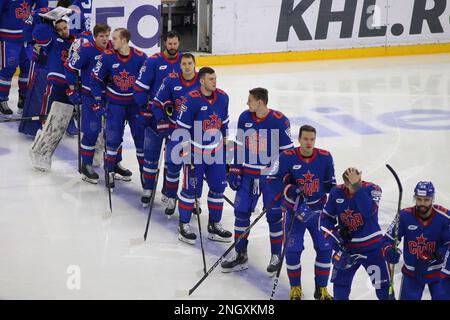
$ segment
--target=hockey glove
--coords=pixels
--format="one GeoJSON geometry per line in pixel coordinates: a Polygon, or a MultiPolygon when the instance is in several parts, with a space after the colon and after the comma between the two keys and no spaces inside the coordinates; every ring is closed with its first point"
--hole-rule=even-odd
{"type": "Polygon", "coordinates": [[[66,93],[69,99],[73,105],[78,105],[82,102],[80,94],[74,90],[71,90],[69,87],[66,91],[66,93]]]}
{"type": "Polygon", "coordinates": [[[383,256],[384,256],[386,261],[390,264],[396,264],[399,262],[402,252],[398,247],[395,251],[392,245],[388,245],[390,246],[386,246],[383,250],[383,256]]]}
{"type": "Polygon", "coordinates": [[[333,266],[338,270],[341,270],[346,269],[352,266],[356,263],[356,259],[348,252],[345,250],[339,250],[334,252],[332,259],[333,266]]]}
{"type": "Polygon", "coordinates": [[[299,203],[303,203],[304,201],[303,190],[296,185],[294,184],[288,184],[284,189],[283,194],[284,192],[284,204],[286,205],[286,209],[293,209],[295,205],[297,197],[298,196],[300,196],[299,203]]]}
{"type": "Polygon", "coordinates": [[[428,253],[430,252],[424,251],[418,258],[415,266],[415,270],[414,272],[416,276],[416,277],[420,278],[424,276],[426,274],[427,270],[432,264],[439,263],[441,259],[437,252],[433,253],[428,253]]]}
{"type": "Polygon", "coordinates": [[[232,190],[236,191],[240,188],[242,180],[242,169],[239,167],[234,166],[230,166],[230,168],[227,175],[227,181],[229,185],[232,190]]]}
{"type": "Polygon", "coordinates": [[[100,99],[95,99],[95,103],[92,105],[92,109],[95,113],[98,118],[102,118],[100,117],[105,114],[106,116],[106,108],[104,105],[103,101],[100,99]]]}

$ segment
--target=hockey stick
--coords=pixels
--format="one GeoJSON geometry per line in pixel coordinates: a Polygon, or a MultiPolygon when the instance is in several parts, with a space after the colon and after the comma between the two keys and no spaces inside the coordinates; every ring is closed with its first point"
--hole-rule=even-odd
{"type": "MultiPolygon", "coordinates": [[[[224,200],[228,203],[234,208],[234,204],[229,198],[224,195],[224,200]]],[[[206,181],[206,177],[203,177],[203,180],[206,181]]]]}
{"type": "Polygon", "coordinates": [[[221,262],[235,247],[239,242],[239,241],[245,237],[259,220],[265,215],[267,211],[271,210],[271,209],[282,196],[283,192],[279,192],[275,197],[269,205],[269,206],[262,211],[246,229],[235,241],[222,255],[212,266],[200,280],[188,291],[188,295],[191,295],[212,272],[221,262]]]}
{"type": "MultiPolygon", "coordinates": [[[[386,164],[387,169],[391,172],[395,179],[397,183],[399,191],[399,197],[397,211],[395,218],[395,226],[394,237],[393,250],[397,252],[398,242],[398,237],[400,217],[401,205],[403,188],[400,180],[395,170],[388,164],[386,164]]],[[[390,270],[391,278],[390,276],[389,294],[389,298],[390,300],[394,300],[394,280],[395,264],[391,264],[390,266],[390,270]]]]}
{"type": "Polygon", "coordinates": [[[273,300],[278,283],[283,263],[284,258],[286,253],[287,244],[290,238],[290,237],[294,222],[298,215],[297,211],[301,195],[298,195],[296,199],[295,204],[293,210],[294,210],[294,214],[289,224],[288,229],[288,233],[286,239],[284,243],[283,248],[280,259],[280,264],[277,270],[277,272],[274,280],[273,287],[271,295],[270,300],[273,300]]]}
{"type": "Polygon", "coordinates": [[[40,121],[44,120],[48,117],[47,113],[46,115],[41,115],[28,117],[18,118],[5,118],[1,117],[0,119],[0,123],[15,122],[25,121],[29,121],[40,120],[40,121]]]}
{"type": "Polygon", "coordinates": [[[147,219],[146,228],[144,234],[144,241],[146,241],[148,233],[149,225],[153,207],[156,191],[158,181],[159,177],[160,169],[162,161],[162,158],[164,154],[166,149],[165,144],[165,137],[162,142],[162,145],[164,145],[164,149],[161,151],[155,180],[153,191],[151,197],[149,207],[149,211],[147,219]]]}
{"type": "MultiPolygon", "coordinates": [[[[201,227],[200,215],[197,216],[197,217],[199,232],[200,241],[202,254],[203,264],[203,269],[205,276],[206,274],[206,264],[205,253],[203,243],[201,227]]],[[[199,209],[197,191],[196,185],[197,183],[195,173],[195,168],[194,164],[191,164],[191,172],[193,184],[194,192],[195,206],[197,210],[199,213],[199,209]]]]}
{"type": "Polygon", "coordinates": [[[110,212],[112,215],[113,210],[112,209],[112,201],[110,185],[109,172],[108,167],[107,154],[106,125],[106,119],[104,115],[102,117],[102,127],[104,138],[105,143],[104,146],[104,164],[105,178],[106,186],[108,190],[109,202],[110,212]]]}

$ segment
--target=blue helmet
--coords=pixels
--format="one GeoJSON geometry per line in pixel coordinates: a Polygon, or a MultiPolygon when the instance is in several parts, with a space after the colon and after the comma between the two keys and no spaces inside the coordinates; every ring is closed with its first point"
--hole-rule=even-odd
{"type": "Polygon", "coordinates": [[[430,197],[434,198],[435,193],[435,189],[431,181],[421,181],[419,182],[418,182],[414,190],[414,194],[415,196],[430,197]]]}

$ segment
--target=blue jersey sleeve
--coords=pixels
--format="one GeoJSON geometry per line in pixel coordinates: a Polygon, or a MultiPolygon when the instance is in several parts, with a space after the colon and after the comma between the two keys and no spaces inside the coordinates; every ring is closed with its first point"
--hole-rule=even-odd
{"type": "MultiPolygon", "coordinates": [[[[150,88],[154,80],[154,71],[153,64],[154,58],[151,57],[146,59],[143,65],[140,70],[138,78],[134,85],[134,98],[136,103],[140,106],[147,106],[149,99],[150,88]]],[[[154,97],[150,97],[151,101],[154,97]]]]}
{"type": "Polygon", "coordinates": [[[102,97],[103,82],[110,70],[110,65],[109,60],[108,53],[103,53],[98,61],[96,65],[93,69],[91,75],[90,85],[92,94],[94,98],[98,99],[102,97]]]}
{"type": "Polygon", "coordinates": [[[330,153],[327,159],[325,171],[324,178],[323,184],[324,183],[327,194],[328,193],[330,192],[332,188],[336,186],[335,172],[334,167],[334,163],[333,158],[330,153]]]}
{"type": "Polygon", "coordinates": [[[292,155],[293,150],[286,150],[280,154],[276,161],[274,161],[270,168],[269,173],[266,178],[267,184],[272,196],[274,197],[278,194],[282,192],[284,188],[287,181],[288,181],[287,177],[290,173],[290,168],[289,164],[290,160],[290,156],[292,155]]]}
{"type": "Polygon", "coordinates": [[[82,46],[77,50],[73,50],[70,55],[66,61],[65,66],[65,71],[66,81],[69,86],[75,86],[77,81],[77,76],[81,75],[81,69],[82,69],[89,64],[89,60],[87,56],[88,47],[82,46]]]}
{"type": "Polygon", "coordinates": [[[169,77],[166,77],[163,81],[155,96],[152,107],[152,110],[156,120],[159,121],[162,119],[168,119],[168,117],[165,111],[164,105],[171,102],[173,103],[172,99],[171,88],[171,82],[169,77]]]}
{"type": "Polygon", "coordinates": [[[40,47],[45,47],[49,46],[51,42],[52,42],[55,35],[54,29],[48,24],[44,23],[39,23],[33,30],[32,34],[33,38],[37,45],[42,46],[40,47]]]}
{"type": "Polygon", "coordinates": [[[294,147],[291,137],[291,133],[290,122],[288,118],[284,116],[280,119],[280,125],[279,140],[280,138],[279,148],[280,152],[294,147]]]}
{"type": "Polygon", "coordinates": [[[396,224],[397,220],[395,218],[392,222],[388,228],[383,238],[383,255],[387,248],[392,247],[394,243],[395,236],[397,236],[397,246],[401,241],[404,235],[404,227],[405,223],[404,220],[405,212],[402,210],[400,213],[399,217],[398,234],[396,228],[396,224]]]}
{"type": "Polygon", "coordinates": [[[5,7],[6,9],[6,5],[7,1],[10,1],[8,0],[0,0],[0,13],[2,13],[4,9],[5,7]]]}
{"type": "Polygon", "coordinates": [[[228,110],[229,106],[229,99],[228,95],[225,94],[225,98],[224,101],[223,106],[220,107],[225,110],[224,121],[222,122],[221,131],[222,135],[224,139],[227,139],[228,137],[228,132],[229,118],[229,114],[228,110]]]}
{"type": "Polygon", "coordinates": [[[197,91],[191,91],[188,95],[185,103],[181,105],[177,120],[177,125],[183,128],[190,130],[192,129],[196,113],[196,107],[195,100],[193,100],[197,97],[200,97],[200,93],[197,91]]]}
{"type": "Polygon", "coordinates": [[[368,186],[362,186],[355,194],[355,200],[361,214],[365,218],[370,218],[370,217],[378,214],[379,203],[381,199],[382,191],[380,187],[376,185],[372,184],[368,186]]]}
{"type": "Polygon", "coordinates": [[[245,113],[242,113],[238,119],[237,130],[235,138],[235,143],[233,153],[233,165],[239,167],[239,169],[243,165],[245,158],[245,129],[244,125],[245,121],[245,113]]]}
{"type": "Polygon", "coordinates": [[[33,9],[36,9],[48,7],[48,0],[36,0],[34,1],[35,3],[35,8],[33,9]]]}
{"type": "Polygon", "coordinates": [[[333,231],[338,221],[336,209],[337,189],[338,188],[333,188],[330,192],[327,202],[322,212],[320,221],[320,225],[328,229],[333,231]]]}

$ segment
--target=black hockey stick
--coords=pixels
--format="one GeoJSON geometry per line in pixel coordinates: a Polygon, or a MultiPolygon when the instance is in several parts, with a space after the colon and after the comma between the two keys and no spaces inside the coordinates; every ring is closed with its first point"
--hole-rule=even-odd
{"type": "Polygon", "coordinates": [[[275,197],[269,205],[269,206],[262,211],[246,229],[222,255],[212,266],[200,280],[188,291],[188,295],[191,295],[212,272],[221,262],[235,247],[250,231],[259,220],[265,215],[267,211],[271,210],[272,208],[282,196],[283,192],[279,192],[275,197]]]}
{"type": "MultiPolygon", "coordinates": [[[[229,198],[224,195],[223,196],[225,201],[228,203],[234,208],[234,204],[229,198]]],[[[205,176],[204,178],[203,176],[203,180],[206,181],[207,181],[205,176]]]]}
{"type": "Polygon", "coordinates": [[[18,118],[7,118],[1,117],[0,119],[0,123],[14,122],[27,121],[32,121],[37,120],[41,121],[46,119],[48,117],[47,113],[46,115],[41,115],[28,117],[18,118]]]}
{"type": "Polygon", "coordinates": [[[298,195],[296,199],[295,204],[293,210],[294,210],[294,214],[292,217],[288,227],[288,233],[286,238],[285,239],[280,259],[280,263],[274,280],[273,287],[271,295],[270,300],[273,300],[278,283],[283,263],[284,258],[286,253],[287,244],[289,241],[292,229],[294,224],[294,220],[297,219],[298,214],[297,211],[301,196],[302,195],[298,195]]]}
{"type": "Polygon", "coordinates": [[[112,215],[113,210],[112,209],[112,201],[110,185],[110,180],[108,167],[107,154],[107,149],[106,130],[106,119],[104,115],[102,117],[102,127],[104,138],[105,143],[104,144],[104,166],[105,178],[106,186],[108,190],[109,202],[110,212],[112,215]]]}
{"type": "MultiPolygon", "coordinates": [[[[195,174],[195,167],[193,163],[190,165],[191,169],[192,181],[194,192],[194,196],[195,202],[194,204],[196,208],[197,212],[199,212],[198,198],[197,194],[197,190],[196,186],[197,182],[195,174]]],[[[207,271],[206,270],[206,264],[205,253],[203,243],[201,227],[200,214],[197,217],[198,223],[199,233],[201,248],[203,263],[203,267],[204,273],[206,276],[207,271]]]]}
{"type": "Polygon", "coordinates": [[[162,142],[162,144],[164,147],[161,152],[160,155],[157,171],[154,185],[150,201],[149,207],[149,211],[146,224],[146,228],[144,234],[144,241],[146,241],[148,233],[149,225],[153,207],[156,191],[157,186],[159,178],[160,169],[162,161],[163,161],[162,156],[165,152],[166,147],[165,146],[165,137],[162,142]]]}
{"type": "MultiPolygon", "coordinates": [[[[401,182],[395,170],[388,164],[386,164],[387,169],[391,172],[395,179],[397,183],[399,191],[399,197],[397,211],[395,218],[395,226],[394,237],[393,250],[397,252],[398,242],[398,234],[399,230],[400,216],[402,196],[403,190],[401,182]]],[[[394,278],[395,264],[391,264],[390,267],[391,271],[390,269],[391,278],[390,276],[389,294],[389,298],[390,300],[394,300],[394,278]]]]}

